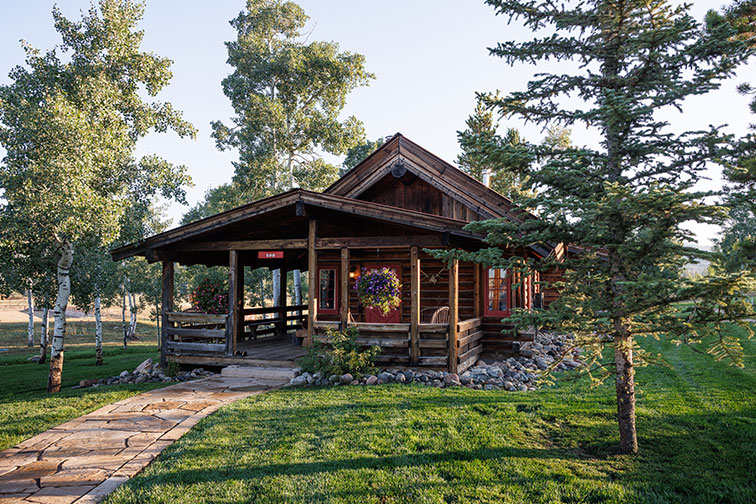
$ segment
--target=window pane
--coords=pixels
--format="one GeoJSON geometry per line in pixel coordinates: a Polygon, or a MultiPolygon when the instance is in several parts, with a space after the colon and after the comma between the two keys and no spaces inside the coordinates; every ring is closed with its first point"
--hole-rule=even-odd
{"type": "Polygon", "coordinates": [[[319,307],[320,309],[331,310],[335,309],[335,269],[320,269],[319,307]]]}

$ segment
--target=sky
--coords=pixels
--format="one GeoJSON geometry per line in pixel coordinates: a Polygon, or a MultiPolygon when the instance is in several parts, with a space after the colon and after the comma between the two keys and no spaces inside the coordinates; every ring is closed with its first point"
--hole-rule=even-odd
{"type": "MultiPolygon", "coordinates": [[[[367,69],[377,76],[368,86],[357,89],[349,97],[343,116],[354,115],[362,121],[370,140],[399,132],[451,163],[459,153],[457,131],[465,128],[465,121],[475,106],[475,92],[522,90],[535,72],[556,69],[551,65],[509,67],[505,62],[488,54],[488,48],[503,40],[528,40],[530,32],[498,15],[481,0],[301,0],[297,1],[311,18],[307,28],[310,40],[336,41],[342,50],[365,54],[367,69]]],[[[228,22],[244,8],[245,0],[147,0],[145,15],[140,27],[146,32],[142,48],[173,60],[173,81],[157,98],[172,102],[198,130],[196,140],[180,139],[174,134],[152,134],[139,142],[138,155],[155,153],[176,164],[186,165],[195,184],[186,193],[190,206],[202,200],[205,190],[231,180],[236,151],[219,151],[211,137],[210,121],[228,121],[233,112],[221,88],[221,80],[230,73],[224,42],[236,37],[228,22]]],[[[66,16],[75,20],[90,6],[89,0],[4,0],[0,2],[0,83],[8,83],[8,71],[25,60],[19,39],[41,49],[50,49],[60,41],[53,27],[51,12],[55,2],[66,16]]],[[[685,102],[682,113],[671,111],[665,114],[675,128],[693,129],[726,124],[731,132],[742,135],[756,119],[748,113],[747,99],[737,94],[734,86],[745,81],[756,82],[756,69],[752,64],[717,91],[685,102]]],[[[544,134],[540,126],[505,120],[501,127],[518,127],[527,140],[539,140],[544,134]]],[[[716,0],[693,0],[692,15],[701,20],[707,10],[726,4],[716,0]]],[[[596,145],[595,133],[575,127],[571,135],[576,144],[596,145]]],[[[695,228],[700,244],[707,245],[719,234],[716,228],[701,226],[695,228]]],[[[174,203],[167,210],[175,225],[187,208],[174,203]]],[[[711,184],[719,184],[719,173],[713,170],[711,184]]]]}

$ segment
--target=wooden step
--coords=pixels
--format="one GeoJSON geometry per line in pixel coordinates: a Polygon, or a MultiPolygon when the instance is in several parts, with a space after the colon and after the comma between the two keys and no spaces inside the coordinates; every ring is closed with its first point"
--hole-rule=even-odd
{"type": "Polygon", "coordinates": [[[290,380],[296,376],[297,368],[283,367],[253,366],[241,365],[233,365],[222,368],[221,374],[223,377],[242,378],[252,378],[264,380],[290,380]]]}

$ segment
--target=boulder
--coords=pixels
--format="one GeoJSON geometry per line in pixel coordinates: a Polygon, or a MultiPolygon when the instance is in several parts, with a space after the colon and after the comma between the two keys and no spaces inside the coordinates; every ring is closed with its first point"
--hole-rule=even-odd
{"type": "Polygon", "coordinates": [[[406,378],[404,374],[402,373],[398,373],[395,378],[396,382],[400,383],[404,383],[406,382],[406,378]]]}
{"type": "Polygon", "coordinates": [[[291,379],[290,384],[293,386],[302,386],[306,384],[307,380],[306,376],[302,375],[300,375],[291,379]]]}
{"type": "Polygon", "coordinates": [[[379,380],[378,379],[377,377],[373,375],[369,375],[366,380],[365,383],[368,385],[373,385],[377,384],[379,380]]]}
{"type": "Polygon", "coordinates": [[[143,383],[147,381],[148,377],[146,374],[139,374],[134,381],[134,383],[139,384],[143,383]]]}
{"type": "Polygon", "coordinates": [[[443,381],[444,385],[448,387],[453,386],[460,386],[461,382],[459,376],[455,373],[450,373],[445,376],[443,381]]]}
{"type": "Polygon", "coordinates": [[[350,384],[354,379],[352,375],[348,373],[347,373],[340,376],[340,382],[343,384],[350,384]]]}
{"type": "Polygon", "coordinates": [[[392,381],[393,381],[394,377],[395,376],[390,373],[385,371],[378,374],[377,378],[385,383],[392,381]]]}

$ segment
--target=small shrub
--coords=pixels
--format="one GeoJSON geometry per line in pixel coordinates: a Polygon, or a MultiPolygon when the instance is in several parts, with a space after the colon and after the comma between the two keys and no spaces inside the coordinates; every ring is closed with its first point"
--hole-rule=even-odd
{"type": "Polygon", "coordinates": [[[164,373],[167,376],[172,378],[176,376],[181,370],[180,364],[174,361],[170,361],[166,363],[166,367],[164,373]]]}
{"type": "Polygon", "coordinates": [[[349,328],[345,331],[337,331],[329,329],[326,334],[329,343],[327,344],[316,341],[308,348],[308,353],[297,362],[303,371],[311,373],[319,372],[325,377],[332,375],[342,375],[348,373],[359,379],[365,374],[371,374],[377,371],[374,365],[376,359],[381,350],[377,345],[365,350],[356,341],[359,331],[355,328],[349,328]]]}
{"type": "Polygon", "coordinates": [[[213,282],[206,277],[200,283],[190,294],[190,301],[194,309],[203,313],[218,314],[228,313],[229,310],[227,288],[225,284],[221,282],[213,282]]]}

